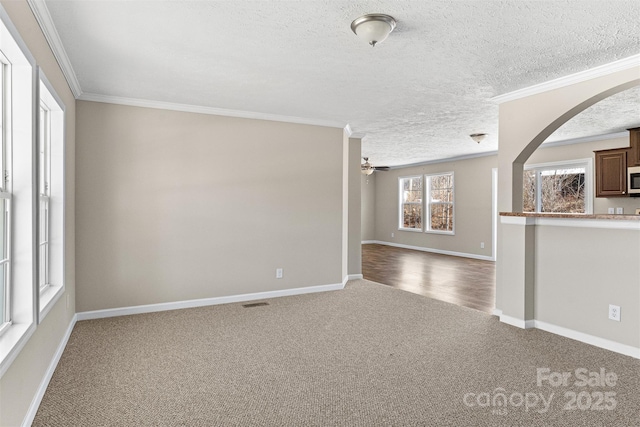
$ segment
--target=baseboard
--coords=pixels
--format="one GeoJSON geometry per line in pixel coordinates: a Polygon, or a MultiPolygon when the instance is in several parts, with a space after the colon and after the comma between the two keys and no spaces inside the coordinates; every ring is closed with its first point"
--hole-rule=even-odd
{"type": "Polygon", "coordinates": [[[363,279],[363,275],[361,274],[351,274],[347,276],[347,281],[350,280],[359,280],[363,279]]]}
{"type": "Polygon", "coordinates": [[[500,317],[500,321],[507,324],[524,329],[528,329],[535,328],[581,342],[621,354],[632,357],[636,359],[640,359],[640,348],[627,345],[599,337],[537,320],[528,320],[526,321],[509,316],[504,315],[500,309],[494,309],[493,314],[500,317]]]}
{"type": "Polygon", "coordinates": [[[577,331],[559,326],[536,320],[535,325],[536,328],[558,335],[578,341],[598,347],[618,353],[638,359],[640,359],[640,348],[635,347],[623,344],[577,331]]]}
{"type": "Polygon", "coordinates": [[[523,320],[513,317],[505,315],[500,311],[500,321],[507,324],[523,329],[530,329],[535,327],[535,320],[523,320]]]}
{"type": "Polygon", "coordinates": [[[77,313],[77,321],[83,320],[96,319],[129,315],[181,309],[223,304],[273,298],[337,290],[344,289],[345,282],[342,283],[323,285],[255,293],[209,298],[154,304],[99,310],[82,312],[77,313]]]}
{"type": "Polygon", "coordinates": [[[417,246],[408,245],[375,240],[373,241],[363,241],[362,244],[377,244],[390,246],[420,251],[440,254],[460,257],[483,260],[488,261],[495,261],[492,256],[488,256],[466,253],[451,251],[443,250],[432,248],[428,248],[417,246]]]}
{"type": "Polygon", "coordinates": [[[77,320],[77,314],[72,317],[72,318],[65,334],[59,344],[57,349],[34,397],[31,403],[23,421],[22,426],[25,427],[31,426],[35,417],[40,404],[61,357],[63,353],[77,320]]]}

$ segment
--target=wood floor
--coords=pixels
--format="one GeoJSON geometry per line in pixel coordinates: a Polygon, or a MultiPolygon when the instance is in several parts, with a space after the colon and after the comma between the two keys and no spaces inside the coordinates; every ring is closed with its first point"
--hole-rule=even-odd
{"type": "Polygon", "coordinates": [[[495,262],[430,253],[376,244],[364,244],[362,248],[362,269],[364,278],[373,281],[436,299],[486,312],[491,313],[494,307],[495,297],[495,262]]]}

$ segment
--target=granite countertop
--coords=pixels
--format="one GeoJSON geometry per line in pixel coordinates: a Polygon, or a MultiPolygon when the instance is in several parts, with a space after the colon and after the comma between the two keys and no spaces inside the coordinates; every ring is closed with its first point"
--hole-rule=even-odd
{"type": "Polygon", "coordinates": [[[526,217],[541,218],[558,218],[581,219],[590,219],[613,220],[629,220],[640,221],[640,215],[616,214],[575,214],[567,213],[569,214],[561,213],[534,213],[512,212],[500,212],[500,216],[526,217]]]}

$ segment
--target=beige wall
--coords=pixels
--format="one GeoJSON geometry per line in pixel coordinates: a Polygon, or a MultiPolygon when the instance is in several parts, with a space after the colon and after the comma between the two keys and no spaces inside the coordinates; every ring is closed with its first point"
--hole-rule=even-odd
{"type": "Polygon", "coordinates": [[[497,156],[487,156],[478,158],[395,169],[385,172],[375,172],[375,240],[392,243],[486,257],[492,257],[492,168],[497,166],[497,156]],[[398,196],[398,177],[445,172],[454,171],[455,201],[454,213],[455,217],[455,235],[432,234],[398,230],[399,219],[398,196]],[[484,249],[480,248],[481,241],[485,244],[484,249]]]}
{"type": "Polygon", "coordinates": [[[361,230],[361,241],[368,241],[375,240],[375,197],[376,177],[378,173],[374,173],[369,176],[361,175],[361,211],[362,215],[361,230]]]}
{"type": "Polygon", "coordinates": [[[21,35],[28,48],[66,106],[66,146],[65,159],[66,175],[65,190],[66,194],[65,215],[65,293],[51,310],[6,372],[0,380],[0,426],[14,426],[22,423],[30,405],[75,312],[75,214],[74,210],[75,178],[75,100],[53,55],[26,1],[2,1],[2,5],[21,35]]]}
{"type": "Polygon", "coordinates": [[[77,240],[78,312],[112,308],[342,283],[342,237],[343,133],[341,129],[188,113],[87,102],[77,102],[77,178],[77,240]],[[275,268],[284,268],[284,279],[275,279],[275,268]]]}
{"type": "Polygon", "coordinates": [[[360,170],[361,148],[361,138],[350,137],[348,140],[349,148],[349,157],[348,178],[349,182],[348,197],[348,274],[352,276],[362,275],[361,234],[361,223],[362,219],[361,208],[361,174],[360,170]]]}
{"type": "Polygon", "coordinates": [[[596,229],[536,225],[535,265],[535,290],[534,303],[536,320],[567,328],[635,347],[640,349],[640,253],[640,231],[631,230],[596,229]],[[608,304],[621,306],[621,322],[616,322],[608,319],[608,304]]]}

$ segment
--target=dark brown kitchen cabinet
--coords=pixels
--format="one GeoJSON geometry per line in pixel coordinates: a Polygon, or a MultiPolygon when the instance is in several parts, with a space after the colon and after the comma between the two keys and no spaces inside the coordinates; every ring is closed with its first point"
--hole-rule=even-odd
{"type": "Polygon", "coordinates": [[[596,192],[596,197],[623,197],[628,196],[627,191],[627,160],[628,152],[633,150],[627,148],[614,149],[595,151],[596,192]]]}

